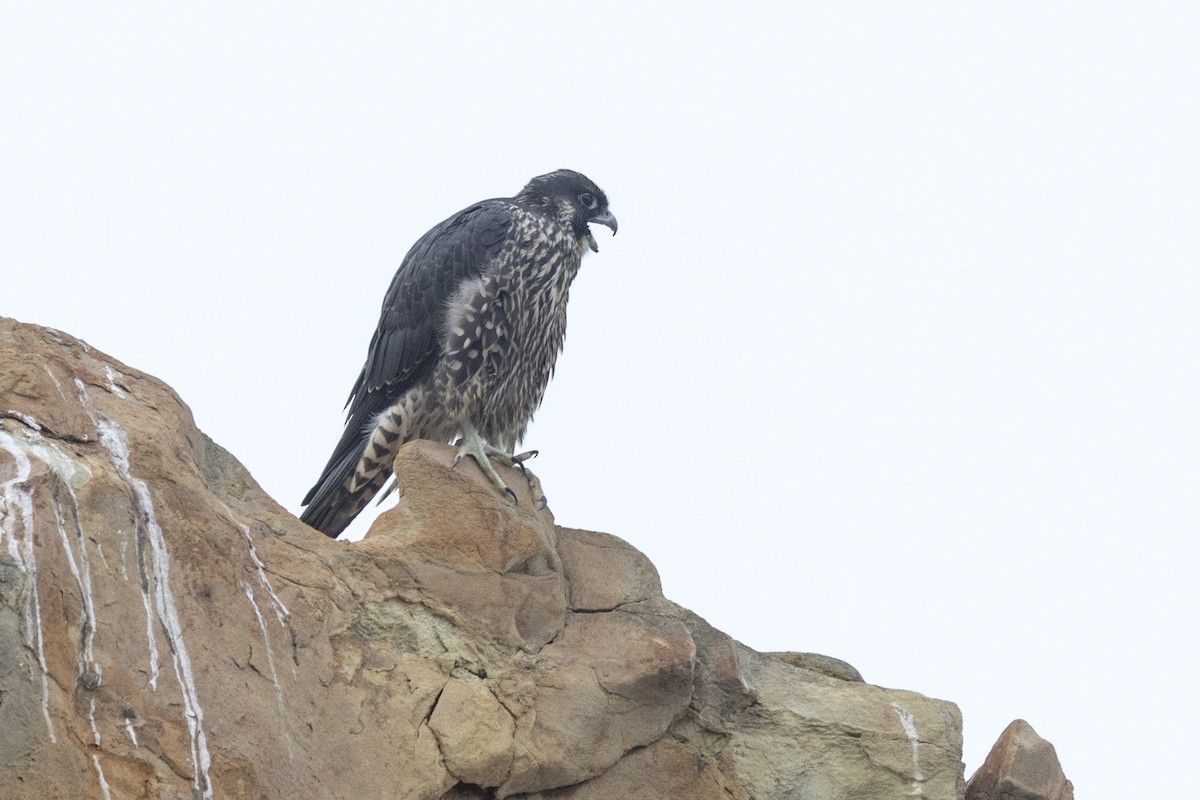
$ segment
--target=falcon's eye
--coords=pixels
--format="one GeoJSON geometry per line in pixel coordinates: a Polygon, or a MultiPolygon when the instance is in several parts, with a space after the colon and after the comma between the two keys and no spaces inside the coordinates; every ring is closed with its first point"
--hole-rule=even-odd
{"type": "Polygon", "coordinates": [[[589,210],[595,210],[598,205],[596,198],[591,193],[584,193],[579,196],[580,203],[589,210]]]}

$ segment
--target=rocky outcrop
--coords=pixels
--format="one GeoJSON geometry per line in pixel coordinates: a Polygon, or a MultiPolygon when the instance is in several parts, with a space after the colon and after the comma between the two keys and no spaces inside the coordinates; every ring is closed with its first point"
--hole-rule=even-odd
{"type": "Polygon", "coordinates": [[[0,320],[0,795],[4,798],[658,798],[962,798],[961,721],[953,704],[866,684],[848,664],[806,654],[758,654],[663,598],[654,566],[628,544],[607,534],[561,528],[524,493],[516,507],[498,495],[470,461],[452,470],[452,449],[422,441],[403,447],[395,465],[404,494],[359,543],[335,542],[308,528],[264,494],[235,459],[197,430],[187,408],[167,386],[56,331],[0,320]]]}
{"type": "Polygon", "coordinates": [[[980,768],[971,779],[966,790],[966,800],[1074,800],[1073,786],[1064,774],[1052,744],[1039,736],[1027,722],[1017,719],[1005,729],[980,768]]]}

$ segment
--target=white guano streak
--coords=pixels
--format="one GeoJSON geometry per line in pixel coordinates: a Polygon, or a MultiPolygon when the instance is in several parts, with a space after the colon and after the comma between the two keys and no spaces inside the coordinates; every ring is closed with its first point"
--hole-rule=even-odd
{"type": "Polygon", "coordinates": [[[273,589],[266,572],[265,565],[257,553],[249,527],[237,521],[228,507],[224,506],[227,514],[232,522],[239,527],[248,544],[249,553],[257,571],[260,584],[266,590],[271,601],[275,615],[281,627],[290,634],[289,619],[290,613],[273,589]]]}
{"type": "Polygon", "coordinates": [[[116,371],[111,365],[105,364],[104,371],[106,376],[107,388],[110,392],[122,398],[128,398],[128,395],[114,382],[118,378],[124,378],[123,374],[116,371]]]}
{"type": "MultiPolygon", "coordinates": [[[[149,583],[149,575],[145,580],[139,580],[146,623],[146,635],[148,646],[149,670],[149,686],[156,691],[159,672],[159,657],[154,628],[154,614],[149,583]]],[[[101,432],[101,425],[99,417],[92,404],[83,382],[76,377],[75,381],[81,403],[92,422],[101,432]]],[[[127,541],[123,538],[120,546],[122,579],[128,580],[125,557],[127,541]]],[[[101,436],[102,444],[112,457],[110,449],[101,436]]],[[[119,446],[124,447],[124,442],[118,442],[119,446]]],[[[127,485],[132,489],[132,485],[126,480],[127,485]]],[[[126,457],[126,472],[128,466],[126,457]]]]}
{"type": "MultiPolygon", "coordinates": [[[[108,800],[111,800],[109,786],[102,769],[99,756],[99,753],[92,753],[92,759],[104,797],[108,800]]],[[[95,721],[95,700],[93,697],[90,701],[88,718],[93,737],[94,746],[99,750],[101,743],[101,737],[95,721]]]]}
{"type": "Polygon", "coordinates": [[[14,410],[9,409],[3,413],[5,416],[9,416],[19,420],[28,427],[36,431],[41,431],[43,426],[34,418],[30,416],[14,410]]]}
{"type": "MultiPolygon", "coordinates": [[[[292,632],[289,621],[290,613],[271,585],[264,563],[257,552],[249,526],[238,521],[228,507],[222,503],[223,507],[230,519],[241,531],[247,542],[251,559],[256,568],[260,585],[267,593],[271,601],[275,616],[281,628],[290,639],[292,632]]],[[[278,708],[283,728],[289,759],[294,759],[292,738],[287,725],[282,687],[278,678],[267,626],[250,585],[243,582],[243,588],[247,597],[250,602],[261,631],[270,671],[275,688],[278,708]]],[[[295,664],[289,660],[295,678],[295,664]]]]}
{"type": "Polygon", "coordinates": [[[913,715],[899,704],[892,702],[892,707],[899,719],[902,727],[911,745],[914,770],[913,788],[910,794],[914,796],[923,796],[923,786],[924,778],[921,771],[919,761],[919,740],[913,715]]]}
{"type": "Polygon", "coordinates": [[[253,610],[262,635],[268,665],[275,690],[277,701],[277,706],[283,727],[289,760],[294,759],[291,737],[286,722],[285,707],[282,688],[278,678],[267,626],[264,618],[254,597],[254,593],[249,584],[243,582],[242,586],[253,610]]]}
{"type": "Polygon", "coordinates": [[[49,713],[49,683],[44,648],[44,638],[37,581],[37,569],[33,535],[32,491],[28,484],[32,466],[19,442],[5,430],[0,429],[0,446],[15,460],[16,474],[0,486],[0,500],[3,504],[0,532],[7,541],[9,553],[18,566],[28,577],[30,588],[27,598],[26,619],[24,642],[27,648],[36,654],[41,673],[42,695],[41,706],[50,741],[55,744],[57,739],[49,713]],[[17,541],[16,526],[18,515],[22,526],[22,539],[17,541]]]}
{"type": "Polygon", "coordinates": [[[128,581],[127,563],[126,554],[128,541],[123,539],[120,545],[120,571],[123,580],[128,581]]]}
{"type": "Polygon", "coordinates": [[[52,508],[68,565],[80,591],[82,608],[82,644],[78,659],[78,675],[90,672],[97,678],[102,677],[102,669],[94,657],[94,640],[97,624],[89,558],[80,509],[74,487],[78,474],[87,470],[78,466],[49,441],[31,442],[30,451],[46,464],[60,479],[60,483],[66,490],[74,517],[74,536],[68,534],[63,512],[56,496],[52,496],[52,508]]]}
{"type": "Polygon", "coordinates": [[[110,788],[101,767],[99,755],[93,752],[92,758],[93,764],[98,776],[101,789],[105,800],[111,800],[110,788]]]}
{"type": "Polygon", "coordinates": [[[10,557],[24,569],[24,564],[16,531],[17,514],[20,514],[23,525],[32,526],[32,502],[31,491],[28,486],[21,488],[17,485],[27,482],[31,473],[31,465],[20,444],[11,434],[0,427],[0,445],[14,459],[16,474],[0,486],[3,492],[0,497],[3,501],[3,516],[0,520],[0,534],[7,540],[7,547],[10,557]]]}
{"type": "MultiPolygon", "coordinates": [[[[90,582],[90,575],[86,561],[81,562],[82,566],[77,563],[66,529],[66,524],[59,506],[56,502],[51,505],[69,568],[79,588],[82,600],[82,612],[83,618],[81,622],[83,645],[79,650],[77,672],[80,676],[90,671],[98,677],[101,675],[101,667],[94,659],[94,636],[96,621],[90,582]]],[[[81,553],[86,553],[81,541],[81,553]]]]}
{"type": "Polygon", "coordinates": [[[91,697],[89,708],[89,712],[88,717],[90,728],[92,732],[94,745],[99,748],[101,744],[101,737],[95,721],[95,699],[91,697]]]}
{"type": "Polygon", "coordinates": [[[52,380],[60,396],[64,401],[68,401],[68,398],[64,392],[62,385],[52,370],[47,366],[43,364],[43,369],[52,380]]]}
{"type": "Polygon", "coordinates": [[[194,790],[207,800],[213,797],[209,773],[211,763],[203,721],[203,710],[200,706],[192,668],[174,598],[169,585],[169,557],[163,532],[156,519],[152,499],[145,482],[131,475],[128,448],[124,431],[114,422],[93,411],[83,382],[75,379],[86,407],[97,427],[102,445],[112,460],[122,480],[132,491],[140,521],[144,527],[151,554],[151,566],[146,579],[152,579],[156,611],[169,643],[176,677],[181,689],[185,718],[190,732],[194,790]]]}
{"type": "Polygon", "coordinates": [[[133,726],[130,718],[126,717],[124,720],[124,727],[134,747],[139,747],[135,730],[133,726]]]}

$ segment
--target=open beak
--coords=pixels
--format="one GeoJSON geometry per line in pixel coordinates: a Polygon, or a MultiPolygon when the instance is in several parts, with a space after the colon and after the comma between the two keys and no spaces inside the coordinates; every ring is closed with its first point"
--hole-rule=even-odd
{"type": "Polygon", "coordinates": [[[606,210],[601,213],[595,215],[587,220],[588,223],[597,223],[609,227],[612,231],[613,235],[617,233],[618,223],[616,217],[610,211],[606,210]]]}

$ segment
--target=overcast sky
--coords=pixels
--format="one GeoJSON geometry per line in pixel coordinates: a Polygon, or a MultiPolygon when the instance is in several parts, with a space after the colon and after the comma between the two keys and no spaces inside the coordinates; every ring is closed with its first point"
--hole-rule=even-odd
{"type": "Polygon", "coordinates": [[[0,314],[64,330],[175,387],[204,431],[236,455],[270,494],[294,512],[331,452],[389,280],[410,244],[436,222],[477,199],[514,194],[531,176],[564,166],[585,172],[607,191],[621,234],[602,231],[573,288],[566,351],[525,444],[542,452],[534,465],[560,524],[616,533],[653,558],[668,596],[755,649],[815,651],[849,660],[870,682],[952,700],[962,708],[968,778],[1009,720],[1022,717],[1053,742],[1080,798],[1179,797],[1195,753],[1200,493],[1200,14],[1190,3],[825,3],[768,12],[694,3],[654,7],[614,0],[602,4],[340,5],[337,13],[293,3],[60,5],[3,3],[0,20],[0,314]]]}

